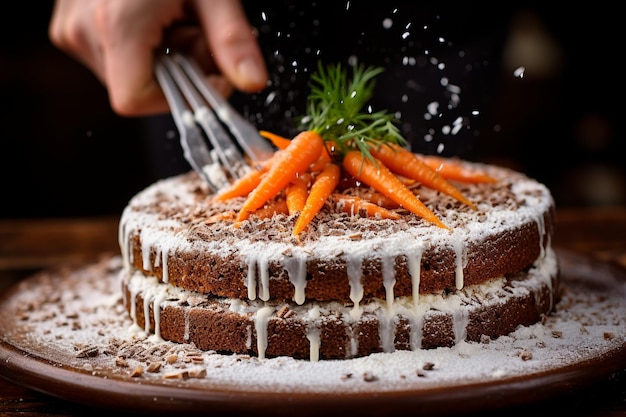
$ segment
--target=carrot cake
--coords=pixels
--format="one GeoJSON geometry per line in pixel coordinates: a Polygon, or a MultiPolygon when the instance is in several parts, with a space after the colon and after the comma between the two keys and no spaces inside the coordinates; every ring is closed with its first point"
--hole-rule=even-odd
{"type": "Polygon", "coordinates": [[[553,232],[554,204],[548,188],[523,174],[503,168],[463,162],[469,169],[478,169],[498,180],[493,183],[463,184],[458,188],[476,204],[474,210],[438,192],[420,186],[419,198],[451,228],[446,230],[399,208],[401,219],[385,219],[344,212],[337,204],[327,202],[309,229],[297,239],[291,234],[296,216],[280,213],[267,218],[252,216],[240,225],[220,220],[218,214],[239,209],[244,199],[238,198],[220,203],[212,202],[210,191],[195,172],[159,181],[133,197],[124,211],[120,223],[120,243],[125,263],[123,274],[124,302],[136,325],[167,340],[194,344],[201,349],[269,356],[286,355],[301,358],[346,358],[384,351],[450,346],[461,340],[476,340],[508,334],[518,326],[535,323],[552,310],[558,293],[556,259],[550,244],[553,232]]]}

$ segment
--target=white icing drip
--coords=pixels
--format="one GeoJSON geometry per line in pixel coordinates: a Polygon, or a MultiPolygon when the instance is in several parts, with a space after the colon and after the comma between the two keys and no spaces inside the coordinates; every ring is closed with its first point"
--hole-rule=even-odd
{"type": "Polygon", "coordinates": [[[256,299],[256,258],[248,258],[247,263],[247,267],[248,267],[247,271],[246,284],[248,291],[248,297],[251,301],[256,299]]]}
{"type": "Polygon", "coordinates": [[[384,309],[380,309],[377,313],[377,317],[379,322],[379,336],[381,341],[382,347],[384,352],[393,352],[395,349],[394,341],[395,339],[395,324],[393,318],[394,316],[389,307],[384,309]]]}
{"type": "Polygon", "coordinates": [[[258,356],[261,360],[265,358],[265,352],[268,345],[268,340],[267,327],[270,316],[274,313],[275,309],[273,307],[265,306],[258,310],[254,319],[257,342],[258,356]]]}
{"type": "Polygon", "coordinates": [[[540,215],[536,216],[535,221],[537,225],[539,238],[540,253],[540,257],[544,257],[545,255],[544,240],[546,234],[545,221],[544,217],[540,214],[540,215]]]}
{"type": "Polygon", "coordinates": [[[296,257],[285,258],[284,267],[288,274],[290,281],[294,287],[294,301],[299,305],[303,304],[306,298],[305,295],[305,288],[307,283],[306,278],[306,258],[303,256],[294,256],[296,257]]]}
{"type": "MultiPolygon", "coordinates": [[[[314,325],[310,324],[307,328],[307,332],[306,336],[310,343],[310,349],[309,347],[310,355],[310,361],[319,361],[321,342],[320,333],[320,329],[314,325]]],[[[314,306],[308,310],[308,315],[310,320],[309,323],[313,323],[318,320],[319,320],[320,316],[319,306],[314,306]]]]}
{"type": "Polygon", "coordinates": [[[164,252],[164,247],[162,246],[160,246],[156,248],[156,252],[153,266],[154,268],[158,268],[161,264],[162,253],[164,252]]]}
{"type": "Polygon", "coordinates": [[[151,337],[152,341],[159,342],[165,340],[161,336],[160,330],[160,326],[161,310],[160,306],[162,301],[166,298],[166,291],[160,291],[154,295],[152,303],[153,305],[153,315],[155,324],[154,333],[151,337]]]}
{"type": "Polygon", "coordinates": [[[346,260],[347,266],[347,274],[349,279],[350,291],[350,298],[354,305],[350,314],[354,319],[358,319],[362,312],[359,304],[363,296],[364,291],[361,280],[362,274],[362,269],[361,265],[362,259],[358,256],[347,256],[346,260]]]}
{"type": "MultiPolygon", "coordinates": [[[[141,240],[142,262],[142,267],[147,271],[152,271],[152,266],[150,262],[150,251],[152,246],[151,244],[151,240],[144,237],[142,232],[141,240]]],[[[161,246],[157,245],[156,247],[158,248],[161,246]]],[[[156,258],[158,259],[158,255],[156,258]]]]}
{"type": "Polygon", "coordinates": [[[352,357],[356,356],[358,352],[358,345],[359,347],[358,338],[354,336],[355,330],[352,324],[350,323],[346,331],[349,339],[349,356],[352,357]]]}
{"type": "Polygon", "coordinates": [[[187,343],[190,339],[190,313],[191,309],[185,309],[184,318],[184,327],[183,340],[187,343]]]}
{"type": "Polygon", "coordinates": [[[270,300],[269,275],[269,263],[267,257],[261,257],[258,262],[258,271],[259,277],[258,281],[260,285],[259,290],[259,298],[264,301],[270,300]]]}
{"type": "Polygon", "coordinates": [[[422,345],[423,333],[423,325],[424,321],[423,317],[423,313],[415,313],[409,315],[411,321],[410,338],[410,346],[411,350],[416,350],[421,349],[422,345]]]}
{"type": "Polygon", "coordinates": [[[118,225],[118,242],[120,249],[122,260],[124,267],[127,267],[129,264],[129,249],[126,222],[120,221],[118,225]]]}
{"type": "Polygon", "coordinates": [[[164,247],[162,251],[162,280],[165,284],[169,282],[168,259],[169,253],[169,248],[165,247],[164,247]]]}
{"type": "Polygon", "coordinates": [[[247,327],[246,325],[246,332],[247,336],[246,341],[246,347],[247,349],[251,349],[252,347],[252,337],[253,331],[252,333],[252,328],[249,324],[247,327]]]}
{"type": "Polygon", "coordinates": [[[315,361],[313,362],[319,361],[320,349],[320,330],[315,328],[308,331],[306,336],[310,343],[310,361],[315,361]]]}
{"type": "Polygon", "coordinates": [[[412,296],[413,300],[414,308],[417,309],[419,304],[419,293],[421,273],[421,264],[422,252],[421,247],[420,249],[411,254],[407,254],[406,256],[409,273],[411,275],[412,285],[412,296]]]}
{"type": "Polygon", "coordinates": [[[469,310],[461,305],[461,307],[453,311],[452,315],[453,319],[453,329],[455,340],[455,344],[459,343],[467,338],[467,326],[469,323],[469,310]]]}
{"type": "Polygon", "coordinates": [[[151,332],[150,331],[150,321],[149,308],[151,300],[153,296],[153,292],[149,289],[145,291],[144,292],[143,296],[144,318],[144,331],[147,333],[151,332]]]}
{"type": "Polygon", "coordinates": [[[381,259],[383,280],[383,285],[385,289],[387,306],[390,310],[393,306],[394,296],[394,288],[396,281],[395,277],[394,262],[394,257],[386,256],[381,259]]]}
{"type": "Polygon", "coordinates": [[[455,254],[455,261],[456,265],[455,274],[455,281],[456,289],[461,290],[464,286],[464,274],[463,270],[465,261],[465,246],[461,237],[457,233],[453,233],[451,240],[455,254]]]}
{"type": "Polygon", "coordinates": [[[129,288],[130,296],[130,316],[132,321],[131,328],[128,330],[132,333],[135,333],[140,330],[139,326],[137,324],[137,313],[136,308],[137,302],[136,304],[137,296],[139,289],[129,288]]]}

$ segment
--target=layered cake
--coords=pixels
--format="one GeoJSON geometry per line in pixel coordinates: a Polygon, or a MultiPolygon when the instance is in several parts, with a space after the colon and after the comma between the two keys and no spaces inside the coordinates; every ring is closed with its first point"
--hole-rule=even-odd
{"type": "Polygon", "coordinates": [[[451,346],[459,342],[498,337],[540,320],[553,309],[558,292],[558,267],[551,245],[555,205],[548,189],[537,181],[505,168],[417,154],[408,150],[391,114],[366,107],[380,68],[352,66],[352,78],[340,65],[320,67],[312,77],[307,113],[301,120],[301,131],[292,140],[261,131],[276,147],[276,153],[263,161],[255,161],[243,178],[227,178],[215,193],[201,177],[225,171],[218,165],[157,182],[135,196],[122,213],[119,238],[124,260],[122,281],[125,304],[136,326],[156,337],[194,345],[204,350],[265,356],[287,356],[314,360],[351,358],[375,353],[451,346]]]}
{"type": "Polygon", "coordinates": [[[285,355],[298,358],[323,359],[347,358],[402,349],[411,350],[450,346],[462,340],[478,341],[507,334],[519,326],[535,323],[552,310],[558,295],[558,267],[550,243],[553,232],[554,206],[549,189],[534,180],[505,168],[462,162],[468,168],[488,173],[496,182],[455,184],[475,204],[475,210],[439,192],[417,185],[416,194],[449,228],[441,228],[399,207],[395,210],[400,219],[386,219],[343,210],[339,203],[327,202],[307,229],[296,239],[292,232],[296,216],[287,214],[259,217],[252,215],[241,224],[222,220],[221,214],[239,210],[245,198],[216,202],[199,176],[193,172],[157,182],[135,196],[124,210],[120,224],[120,241],[125,265],[122,276],[125,306],[138,327],[166,340],[194,344],[200,349],[256,355],[260,357],[285,355]]]}

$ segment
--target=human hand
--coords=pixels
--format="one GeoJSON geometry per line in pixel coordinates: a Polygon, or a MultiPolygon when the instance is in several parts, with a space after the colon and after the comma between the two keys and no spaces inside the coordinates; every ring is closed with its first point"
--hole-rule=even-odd
{"type": "Polygon", "coordinates": [[[255,92],[264,88],[267,81],[267,70],[257,41],[239,0],[57,0],[49,26],[49,37],[55,46],[73,56],[92,70],[107,88],[110,104],[116,113],[126,116],[136,116],[160,113],[169,111],[169,107],[153,73],[155,51],[173,48],[194,56],[211,77],[211,82],[225,95],[229,94],[233,87],[246,92],[255,92]],[[191,19],[195,25],[185,24],[191,19]]]}

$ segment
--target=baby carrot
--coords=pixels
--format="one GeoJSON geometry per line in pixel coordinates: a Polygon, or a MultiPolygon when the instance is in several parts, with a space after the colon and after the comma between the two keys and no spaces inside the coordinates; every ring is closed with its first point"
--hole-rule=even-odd
{"type": "Polygon", "coordinates": [[[270,218],[277,214],[288,214],[288,209],[286,201],[283,199],[275,200],[256,210],[252,213],[257,217],[261,219],[270,218]]]}
{"type": "Polygon", "coordinates": [[[428,155],[418,155],[421,160],[445,178],[462,182],[471,183],[495,183],[497,180],[484,172],[466,167],[459,162],[450,159],[446,159],[436,156],[428,155]]]}
{"type": "Polygon", "coordinates": [[[291,141],[291,140],[287,138],[271,132],[263,130],[259,130],[259,134],[263,137],[270,140],[278,149],[284,149],[288,146],[291,141]]]}
{"type": "Polygon", "coordinates": [[[380,216],[381,218],[398,220],[401,216],[397,213],[392,211],[359,197],[355,196],[342,195],[336,193],[332,195],[333,202],[334,200],[337,204],[337,208],[344,212],[351,214],[359,214],[363,213],[367,217],[373,217],[380,216]]]}
{"type": "Polygon", "coordinates": [[[364,199],[378,206],[388,209],[397,208],[399,207],[398,203],[394,201],[382,194],[374,191],[371,191],[367,194],[367,198],[361,197],[364,199]]]}
{"type": "Polygon", "coordinates": [[[383,163],[375,159],[374,161],[364,157],[360,151],[353,150],[347,152],[343,161],[343,166],[347,172],[362,182],[368,185],[389,198],[393,200],[411,212],[440,227],[450,229],[440,221],[435,214],[426,207],[383,163]]]}
{"type": "MultiPolygon", "coordinates": [[[[324,149],[321,154],[319,158],[312,164],[310,171],[313,172],[320,171],[324,166],[331,158],[328,149],[334,149],[334,143],[330,141],[326,141],[324,144],[324,149]]],[[[290,144],[291,140],[277,134],[264,130],[260,130],[259,133],[262,136],[268,139],[279,149],[284,149],[290,144]]]]}
{"type": "Polygon", "coordinates": [[[329,162],[317,176],[314,180],[304,206],[297,219],[293,231],[293,235],[298,236],[306,227],[320,210],[333,192],[338,184],[341,173],[339,166],[333,163],[329,162]]]}
{"type": "Polygon", "coordinates": [[[292,215],[301,212],[304,207],[307,197],[309,193],[308,189],[311,178],[310,174],[305,173],[300,175],[291,183],[286,187],[286,201],[289,214],[292,215]]]}
{"type": "Polygon", "coordinates": [[[324,148],[319,158],[311,165],[310,170],[312,172],[317,172],[323,169],[327,162],[331,161],[331,157],[329,151],[330,148],[331,152],[334,148],[334,143],[330,141],[326,141],[324,144],[324,148]]]}
{"type": "Polygon", "coordinates": [[[242,177],[233,182],[230,186],[218,192],[214,197],[214,201],[225,201],[232,198],[248,195],[260,182],[263,174],[268,170],[252,169],[242,177]]]}
{"type": "Polygon", "coordinates": [[[322,138],[316,131],[306,130],[298,134],[285,149],[278,151],[278,156],[262,179],[256,188],[249,193],[240,210],[237,217],[236,223],[247,219],[250,213],[261,207],[285,188],[295,178],[298,173],[305,172],[311,163],[319,157],[324,147],[322,138]]]}
{"type": "MultiPolygon", "coordinates": [[[[350,195],[356,197],[387,209],[395,209],[399,207],[399,204],[389,198],[378,192],[374,190],[370,187],[355,187],[353,191],[350,195]]],[[[348,195],[346,194],[339,194],[342,195],[348,195]]]]}
{"type": "Polygon", "coordinates": [[[475,209],[477,207],[470,201],[453,185],[444,178],[436,171],[426,164],[415,154],[405,148],[395,144],[389,143],[378,147],[372,146],[370,149],[370,153],[388,167],[391,171],[401,175],[418,181],[428,187],[442,192],[475,209]]]}

